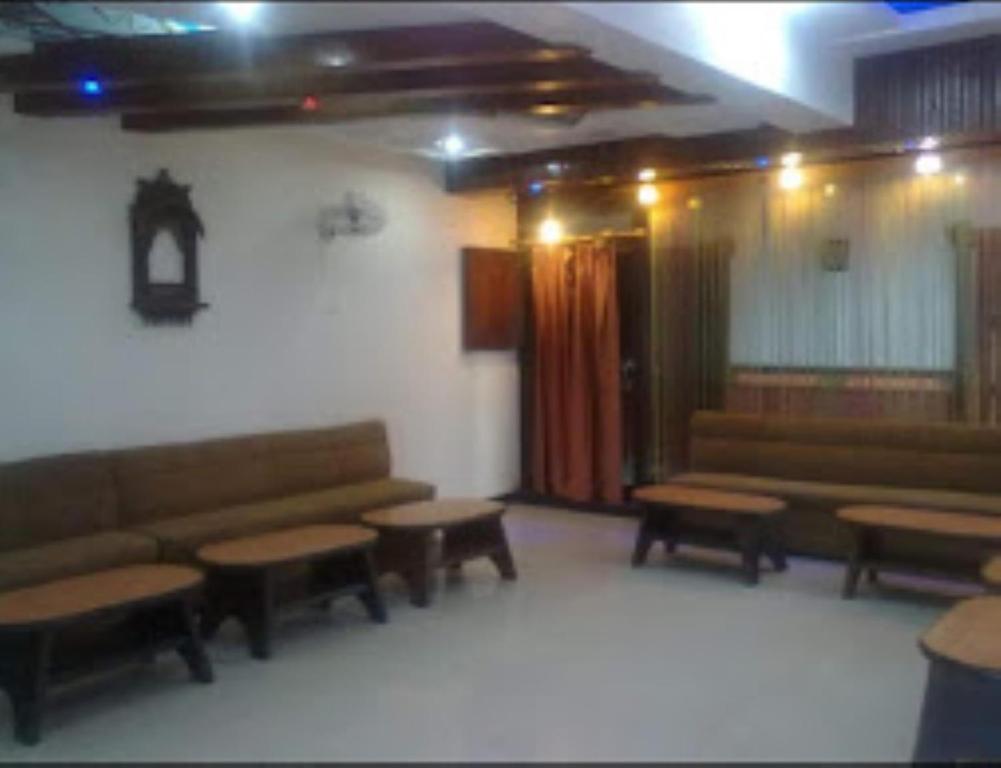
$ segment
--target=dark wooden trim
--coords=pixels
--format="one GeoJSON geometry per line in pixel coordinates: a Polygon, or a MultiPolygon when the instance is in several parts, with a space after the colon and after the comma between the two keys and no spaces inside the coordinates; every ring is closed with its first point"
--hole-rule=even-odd
{"type": "Polygon", "coordinates": [[[408,93],[385,96],[364,96],[341,98],[328,105],[321,103],[317,109],[308,111],[298,105],[135,113],[122,115],[122,129],[145,132],[161,132],[208,128],[225,128],[288,124],[326,124],[354,120],[420,114],[484,114],[517,113],[530,114],[542,107],[568,108],[585,110],[634,107],[657,104],[674,97],[662,85],[644,82],[635,83],[583,81],[556,83],[542,90],[533,83],[472,91],[443,89],[423,94],[408,93]]]}
{"type": "Polygon", "coordinates": [[[115,86],[173,79],[211,79],[236,74],[309,72],[323,66],[322,57],[344,53],[348,58],[344,71],[359,72],[414,68],[415,64],[460,67],[478,63],[497,63],[523,61],[548,61],[585,54],[579,46],[551,44],[487,21],[287,36],[250,36],[227,32],[163,36],[111,37],[37,45],[34,53],[0,58],[0,90],[63,88],[76,82],[84,74],[97,74],[115,86]]]}

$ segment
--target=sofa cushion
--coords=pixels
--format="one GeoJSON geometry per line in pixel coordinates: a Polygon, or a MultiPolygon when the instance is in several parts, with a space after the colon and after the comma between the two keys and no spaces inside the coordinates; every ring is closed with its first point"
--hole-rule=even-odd
{"type": "Polygon", "coordinates": [[[119,531],[109,531],[91,535],[77,537],[0,554],[0,590],[7,590],[126,565],[156,562],[158,554],[157,542],[149,537],[134,533],[119,531]]]}
{"type": "Polygon", "coordinates": [[[96,533],[114,528],[117,522],[116,494],[109,459],[106,454],[86,453],[38,458],[0,465],[0,552],[96,533]]]}
{"type": "Polygon", "coordinates": [[[387,478],[370,482],[347,485],[166,520],[144,525],[138,530],[157,539],[161,543],[163,559],[174,561],[187,561],[192,559],[197,548],[208,543],[307,524],[356,522],[361,513],[369,509],[431,498],[434,494],[433,486],[408,480],[387,478]]]}
{"type": "Polygon", "coordinates": [[[1001,496],[977,494],[957,491],[881,486],[815,482],[723,473],[694,472],[680,474],[671,478],[673,482],[729,490],[778,496],[793,502],[832,510],[845,505],[865,503],[910,506],[986,514],[1001,514],[1001,496]]]}

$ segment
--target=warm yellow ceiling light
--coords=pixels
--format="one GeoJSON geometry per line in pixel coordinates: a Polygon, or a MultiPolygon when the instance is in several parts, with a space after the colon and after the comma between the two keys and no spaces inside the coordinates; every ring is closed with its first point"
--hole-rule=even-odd
{"type": "Polygon", "coordinates": [[[837,190],[837,186],[833,183],[829,183],[824,186],[824,195],[827,197],[832,197],[836,194],[837,190]]]}
{"type": "Polygon", "coordinates": [[[563,238],[563,225],[561,221],[551,216],[543,220],[539,227],[539,239],[543,244],[552,245],[559,243],[563,238]]]}
{"type": "Polygon", "coordinates": [[[640,185],[638,189],[637,196],[638,201],[641,205],[646,206],[654,205],[659,199],[659,192],[657,188],[654,184],[646,183],[640,185]]]}
{"type": "Polygon", "coordinates": [[[798,167],[786,167],[779,173],[779,186],[784,190],[790,191],[800,188],[803,183],[803,173],[798,167]]]}
{"type": "Polygon", "coordinates": [[[644,168],[638,172],[637,177],[640,182],[648,183],[653,182],[656,178],[656,171],[652,168],[644,168]]]}

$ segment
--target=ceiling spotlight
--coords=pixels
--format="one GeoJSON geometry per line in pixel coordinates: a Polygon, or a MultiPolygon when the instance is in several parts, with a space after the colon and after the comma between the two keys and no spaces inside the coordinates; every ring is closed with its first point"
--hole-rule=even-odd
{"type": "Polygon", "coordinates": [[[454,158],[460,156],[463,152],[465,148],[465,142],[463,138],[457,134],[453,133],[437,141],[439,146],[447,156],[454,158]]]}
{"type": "Polygon", "coordinates": [[[801,170],[794,166],[783,168],[779,175],[779,186],[785,190],[795,190],[802,186],[803,182],[803,175],[801,170]]]}
{"type": "Polygon", "coordinates": [[[936,153],[927,152],[918,155],[914,167],[916,173],[923,176],[934,175],[941,172],[943,165],[941,156],[936,153]]]}
{"type": "Polygon", "coordinates": [[[929,136],[922,139],[918,144],[918,148],[924,151],[928,151],[936,149],[940,145],[940,141],[937,137],[929,136]]]}
{"type": "Polygon", "coordinates": [[[559,243],[563,237],[563,227],[562,222],[551,216],[543,220],[539,228],[539,238],[542,243],[552,245],[559,243]]]}
{"type": "Polygon", "coordinates": [[[799,166],[802,160],[802,154],[799,152],[790,152],[782,155],[781,160],[782,166],[786,168],[794,168],[799,166]]]}
{"type": "Polygon", "coordinates": [[[261,2],[222,2],[218,4],[233,20],[241,24],[246,24],[251,22],[257,14],[261,6],[261,2]]]}
{"type": "Polygon", "coordinates": [[[99,96],[103,94],[104,90],[102,83],[97,78],[89,77],[81,81],[79,87],[82,94],[86,96],[99,96]]]}
{"type": "Polygon", "coordinates": [[[639,186],[637,194],[637,198],[639,203],[644,206],[650,206],[656,203],[659,199],[659,192],[656,186],[650,183],[644,183],[639,186]]]}
{"type": "Polygon", "coordinates": [[[352,61],[352,55],[346,51],[334,51],[332,52],[321,52],[316,55],[316,62],[322,66],[334,68],[338,68],[348,66],[352,61]]]}
{"type": "Polygon", "coordinates": [[[656,178],[656,171],[652,168],[644,168],[638,172],[637,177],[640,182],[648,183],[653,182],[656,178]]]}

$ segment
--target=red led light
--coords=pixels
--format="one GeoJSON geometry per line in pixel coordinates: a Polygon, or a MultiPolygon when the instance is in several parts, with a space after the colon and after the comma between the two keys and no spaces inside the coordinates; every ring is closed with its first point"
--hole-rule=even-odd
{"type": "Polygon", "coordinates": [[[305,97],[302,102],[301,106],[304,111],[314,111],[318,109],[319,105],[319,100],[315,97],[310,95],[305,97]]]}

